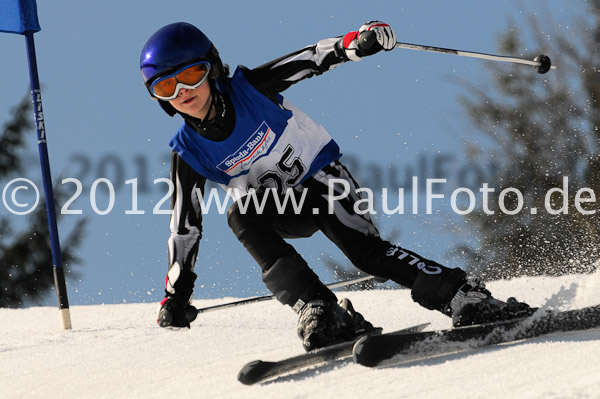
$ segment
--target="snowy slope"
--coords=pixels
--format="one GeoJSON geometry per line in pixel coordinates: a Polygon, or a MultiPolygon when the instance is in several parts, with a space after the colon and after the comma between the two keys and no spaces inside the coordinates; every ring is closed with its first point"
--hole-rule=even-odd
{"type": "MultiPolygon", "coordinates": [[[[253,359],[274,360],[299,353],[302,347],[295,333],[296,316],[274,300],[200,315],[189,331],[169,331],[158,328],[154,320],[155,304],[129,304],[71,307],[74,330],[64,332],[60,330],[57,310],[49,306],[15,310],[0,308],[0,398],[128,398],[392,398],[600,398],[600,331],[581,332],[543,338],[382,369],[366,369],[349,361],[282,378],[274,382],[248,387],[237,382],[236,375],[245,363],[253,359]]],[[[550,303],[567,309],[600,303],[600,273],[556,278],[530,278],[490,283],[489,287],[497,297],[515,296],[538,306],[550,303]]],[[[449,319],[439,314],[422,309],[411,301],[408,290],[390,291],[377,291],[340,293],[352,300],[356,308],[372,322],[389,330],[424,322],[432,322],[432,328],[444,328],[450,325],[449,319]]],[[[195,301],[198,308],[231,300],[227,299],[195,301]]]]}

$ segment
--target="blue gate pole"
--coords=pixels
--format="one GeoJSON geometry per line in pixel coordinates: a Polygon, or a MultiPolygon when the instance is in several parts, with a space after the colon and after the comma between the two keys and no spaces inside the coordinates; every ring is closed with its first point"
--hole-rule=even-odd
{"type": "Polygon", "coordinates": [[[34,118],[37,134],[37,138],[45,197],[48,221],[50,236],[50,240],[53,264],[53,271],[60,315],[63,329],[67,330],[72,328],[69,307],[66,285],[57,226],[53,189],[48,156],[44,115],[43,111],[41,93],[39,81],[33,31],[24,32],[26,40],[30,77],[31,89],[34,113],[34,118]]]}

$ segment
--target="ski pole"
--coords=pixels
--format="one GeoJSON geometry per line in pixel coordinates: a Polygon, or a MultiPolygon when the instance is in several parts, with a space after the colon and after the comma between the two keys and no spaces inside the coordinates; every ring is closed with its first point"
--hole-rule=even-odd
{"type": "MultiPolygon", "coordinates": [[[[399,48],[448,54],[494,61],[515,63],[535,66],[538,73],[544,74],[551,69],[556,69],[556,66],[552,65],[550,58],[546,55],[542,54],[536,57],[532,60],[509,56],[504,56],[475,52],[424,45],[413,44],[401,42],[397,42],[394,48],[399,48]]],[[[360,34],[359,39],[359,48],[369,49],[376,40],[376,34],[371,31],[365,31],[360,34]]]]}
{"type": "Polygon", "coordinates": [[[546,55],[542,54],[536,57],[532,60],[509,56],[505,56],[482,53],[451,49],[431,46],[397,42],[395,47],[399,48],[415,50],[441,53],[488,60],[502,62],[507,62],[535,66],[538,73],[543,74],[547,72],[551,69],[556,69],[556,66],[552,65],[550,58],[546,55]]]}
{"type": "MultiPolygon", "coordinates": [[[[262,296],[245,299],[223,304],[211,306],[203,308],[197,309],[197,313],[199,314],[217,310],[229,308],[264,301],[274,299],[274,295],[265,295],[267,296],[262,296]]],[[[328,284],[326,286],[331,289],[339,288],[358,283],[370,280],[376,278],[373,276],[364,276],[358,278],[346,280],[339,282],[328,284]]]]}

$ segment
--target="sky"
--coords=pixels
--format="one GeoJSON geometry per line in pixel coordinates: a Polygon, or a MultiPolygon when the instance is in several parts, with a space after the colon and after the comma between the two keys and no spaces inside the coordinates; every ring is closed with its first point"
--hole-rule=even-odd
{"type": "MultiPolygon", "coordinates": [[[[168,214],[156,214],[153,209],[168,210],[166,183],[154,180],[168,177],[170,149],[167,144],[182,120],[168,117],[146,93],[139,71],[139,54],[148,37],[160,27],[179,20],[197,25],[214,42],[226,64],[251,68],[327,37],[340,36],[370,20],[383,20],[394,28],[398,41],[496,54],[498,35],[515,24],[523,24],[527,12],[544,8],[558,22],[568,21],[567,1],[553,2],[548,10],[544,1],[515,2],[445,1],[395,2],[316,1],[290,2],[267,0],[256,3],[237,1],[203,2],[174,0],[168,4],[156,1],[122,1],[57,0],[37,3],[41,30],[35,37],[51,168],[54,182],[75,178],[82,183],[82,192],[77,196],[74,182],[62,183],[73,200],[66,209],[82,213],[63,215],[58,233],[64,238],[79,218],[88,219],[87,234],[78,255],[84,260],[77,279],[68,280],[69,302],[77,305],[132,302],[156,302],[162,299],[167,262],[168,214]],[[115,191],[113,208],[106,182],[97,179],[106,178],[115,191]],[[128,214],[133,209],[145,214],[128,214]]],[[[391,236],[405,247],[448,266],[462,266],[459,260],[451,259],[447,253],[460,241],[477,242],[466,225],[449,210],[448,198],[453,188],[478,181],[479,172],[468,163],[463,144],[479,140],[457,98],[464,93],[459,82],[462,78],[480,88],[489,82],[485,62],[468,58],[398,49],[346,64],[323,75],[303,81],[282,94],[324,126],[342,147],[345,161],[361,185],[396,192],[401,187],[409,188],[412,176],[421,178],[446,177],[449,184],[439,189],[447,198],[438,201],[431,215],[426,214],[421,199],[417,215],[407,206],[404,214],[375,216],[383,237],[391,236]]],[[[260,271],[227,227],[225,216],[213,211],[204,218],[204,232],[197,264],[196,298],[267,294],[260,278],[260,271]]],[[[0,70],[4,93],[0,98],[0,124],[9,120],[11,108],[29,93],[29,80],[24,37],[2,33],[0,43],[3,55],[0,70]]],[[[342,254],[320,234],[293,243],[326,283],[336,279],[323,265],[327,259],[347,265],[342,254]]],[[[42,190],[34,131],[31,132],[27,176],[42,190]]],[[[9,215],[15,226],[26,224],[26,217],[14,215],[0,202],[0,213],[9,215]]],[[[52,293],[42,303],[56,303],[52,293]]],[[[537,49],[525,49],[523,53],[536,55],[537,49]]],[[[523,73],[536,73],[532,67],[524,67],[523,73]]],[[[9,183],[0,180],[0,190],[9,183]]]]}

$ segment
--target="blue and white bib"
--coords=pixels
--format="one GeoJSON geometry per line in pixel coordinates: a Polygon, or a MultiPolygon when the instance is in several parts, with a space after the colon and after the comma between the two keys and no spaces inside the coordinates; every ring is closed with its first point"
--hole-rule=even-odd
{"type": "Polygon", "coordinates": [[[277,99],[279,106],[256,90],[245,78],[239,66],[224,91],[230,96],[236,115],[235,127],[232,133],[225,141],[216,142],[205,138],[184,122],[168,144],[199,174],[210,180],[232,189],[241,196],[246,194],[250,189],[262,187],[274,187],[280,192],[296,186],[325,166],[338,159],[341,155],[339,147],[323,127],[278,94],[277,99]]]}

